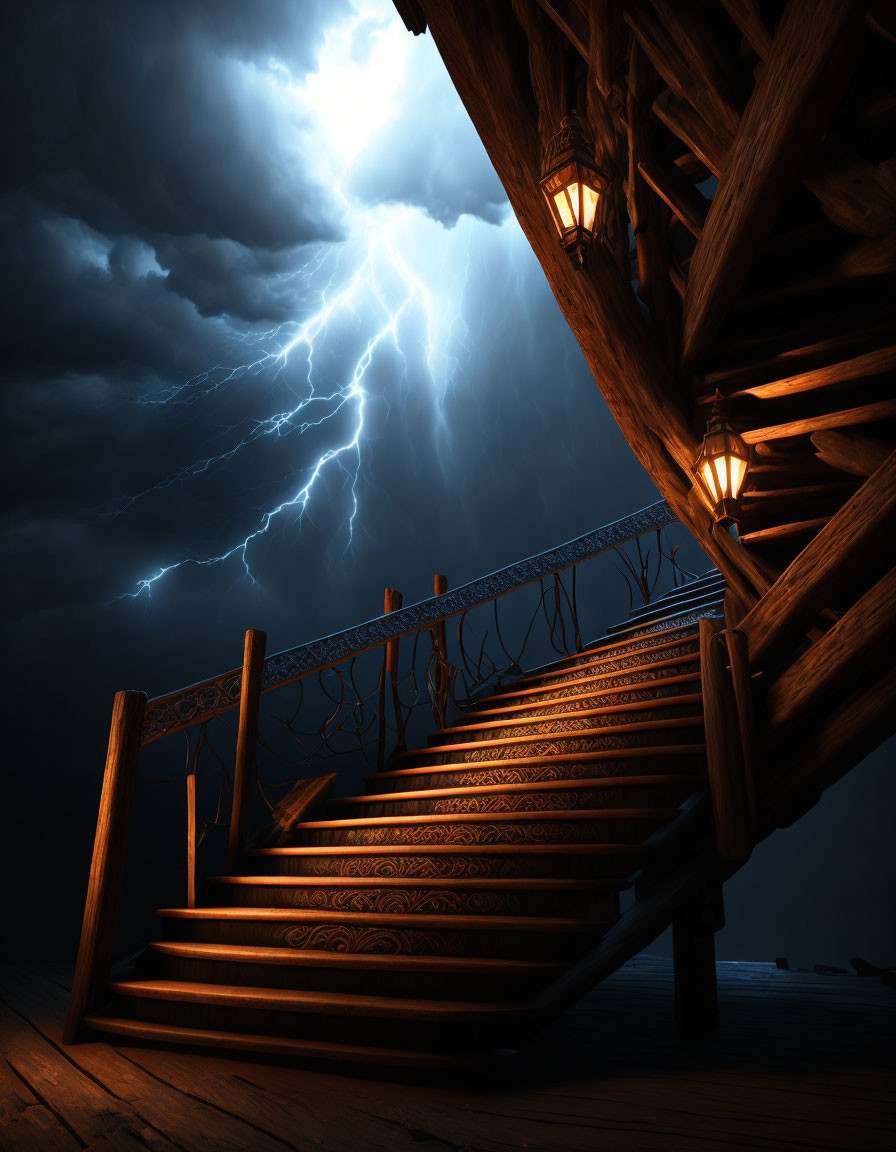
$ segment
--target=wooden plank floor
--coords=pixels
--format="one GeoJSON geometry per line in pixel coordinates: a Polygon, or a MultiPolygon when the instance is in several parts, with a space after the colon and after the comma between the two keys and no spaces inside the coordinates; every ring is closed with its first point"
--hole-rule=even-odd
{"type": "Polygon", "coordinates": [[[870,978],[779,972],[771,964],[719,964],[721,1027],[709,1038],[683,1041],[673,1029],[671,963],[640,956],[551,1026],[514,1064],[486,1077],[411,1083],[123,1044],[88,1043],[63,1050],[59,1039],[67,992],[66,971],[55,966],[0,970],[0,1144],[4,1152],[46,1152],[179,1149],[188,1152],[265,1152],[287,1149],[375,1152],[420,1148],[440,1152],[506,1152],[512,1148],[564,1152],[607,1150],[888,1149],[896,1148],[896,991],[870,978]]]}

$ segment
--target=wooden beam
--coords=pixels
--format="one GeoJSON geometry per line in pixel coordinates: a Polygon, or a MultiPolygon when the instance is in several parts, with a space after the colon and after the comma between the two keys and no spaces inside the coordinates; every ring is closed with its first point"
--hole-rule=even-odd
{"type": "Polygon", "coordinates": [[[792,736],[795,725],[824,720],[824,709],[852,683],[867,683],[878,674],[892,657],[893,634],[896,629],[896,569],[892,569],[844,613],[840,620],[804,653],[790,664],[769,689],[768,702],[771,744],[792,736]]]}
{"type": "Polygon", "coordinates": [[[588,22],[582,13],[571,0],[536,0],[546,15],[585,60],[588,60],[590,33],[588,22]]]}
{"type": "MultiPolygon", "coordinates": [[[[896,345],[870,352],[842,361],[780,379],[724,392],[727,397],[753,396],[764,399],[777,398],[828,387],[836,386],[889,372],[896,368],[896,345]]],[[[700,398],[699,403],[710,403],[713,395],[707,392],[700,398]]]]}
{"type": "Polygon", "coordinates": [[[770,750],[769,766],[764,775],[762,792],[765,812],[770,827],[790,825],[816,803],[822,791],[859,763],[896,730],[896,666],[878,676],[865,677],[826,709],[824,717],[813,730],[770,750]]]}
{"type": "Polygon", "coordinates": [[[842,471],[858,476],[869,477],[883,464],[892,451],[890,445],[878,440],[852,432],[848,433],[829,430],[814,433],[810,438],[818,457],[827,464],[842,471]]]}
{"type": "Polygon", "coordinates": [[[846,86],[860,42],[862,7],[853,0],[789,0],[774,36],[769,54],[748,104],[707,217],[706,228],[693,256],[684,311],[683,360],[692,366],[700,361],[748,274],[759,242],[769,233],[783,201],[818,142],[846,86]]]}
{"type": "Polygon", "coordinates": [[[742,432],[743,439],[748,443],[753,444],[766,441],[806,435],[822,430],[876,422],[896,417],[896,400],[883,400],[849,409],[815,416],[762,428],[746,430],[742,432]]]}
{"type": "Polygon", "coordinates": [[[758,3],[754,0],[721,0],[722,5],[738,28],[749,45],[760,59],[765,59],[770,49],[773,36],[767,27],[758,3]]]}
{"type": "Polygon", "coordinates": [[[625,18],[654,68],[679,99],[686,100],[696,109],[712,131],[724,137],[736,134],[740,116],[732,96],[730,78],[719,64],[719,50],[706,26],[690,8],[672,3],[668,0],[652,0],[652,7],[644,0],[627,0],[625,18]]]}
{"type": "Polygon", "coordinates": [[[695,238],[700,238],[709,203],[700,194],[686,177],[675,168],[650,160],[645,159],[638,163],[638,170],[648,184],[679,219],[695,238]]]}
{"type": "Polygon", "coordinates": [[[896,453],[891,453],[889,458],[819,531],[815,537],[784,571],[769,591],[741,622],[740,629],[747,636],[751,668],[769,667],[813,623],[822,609],[831,607],[845,590],[857,584],[891,548],[896,529],[896,453]]]}
{"type": "Polygon", "coordinates": [[[743,533],[740,538],[745,545],[776,543],[796,537],[817,533],[828,521],[830,517],[822,517],[793,522],[776,524],[772,526],[754,531],[743,533]]]}
{"type": "Polygon", "coordinates": [[[719,134],[709,127],[697,111],[685,100],[668,88],[653,101],[652,109],[657,118],[718,178],[722,174],[731,140],[719,134]]]}

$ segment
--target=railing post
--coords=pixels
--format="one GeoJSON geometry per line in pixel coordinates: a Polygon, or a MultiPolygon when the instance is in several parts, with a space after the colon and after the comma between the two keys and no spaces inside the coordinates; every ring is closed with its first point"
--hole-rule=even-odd
{"type": "Polygon", "coordinates": [[[196,757],[192,757],[188,768],[186,782],[187,816],[187,906],[193,909],[196,905],[197,827],[196,763],[196,757]]]}
{"type": "Polygon", "coordinates": [[[708,771],[715,825],[716,848],[723,860],[746,861],[753,847],[751,811],[747,791],[743,747],[732,687],[727,668],[727,648],[723,646],[722,620],[703,617],[699,623],[701,683],[706,739],[708,771]]]}
{"type": "Polygon", "coordinates": [[[255,763],[261,681],[265,654],[266,632],[250,629],[245,633],[244,652],[241,685],[239,722],[234,773],[233,800],[228,840],[228,868],[231,873],[236,869],[245,845],[249,814],[252,776],[255,763]]]}
{"type": "Polygon", "coordinates": [[[146,696],[144,692],[122,691],[115,695],[103,783],[78,954],[70,999],[63,1034],[63,1043],[72,1043],[76,1040],[85,1016],[96,1007],[111,964],[116,919],[121,897],[127,841],[136,777],[146,696]]]}
{"type": "MultiPolygon", "coordinates": [[[[396,730],[396,750],[405,750],[405,726],[398,688],[398,672],[399,642],[397,638],[387,642],[386,646],[385,667],[385,673],[391,685],[391,692],[396,730]]],[[[387,614],[401,609],[404,601],[401,592],[395,589],[386,589],[385,596],[385,609],[387,614]]]]}
{"type": "MultiPolygon", "coordinates": [[[[437,655],[433,679],[434,696],[433,705],[434,718],[438,728],[444,728],[446,723],[448,683],[447,642],[447,630],[444,618],[434,626],[434,636],[437,655]]],[[[439,596],[447,592],[447,577],[443,574],[434,574],[434,595],[439,596]]]]}

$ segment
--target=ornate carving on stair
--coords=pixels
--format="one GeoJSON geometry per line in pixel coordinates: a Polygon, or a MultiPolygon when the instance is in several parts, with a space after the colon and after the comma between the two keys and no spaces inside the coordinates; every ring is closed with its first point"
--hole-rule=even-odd
{"type": "Polygon", "coordinates": [[[341,952],[369,952],[381,954],[413,953],[435,955],[444,955],[448,950],[445,937],[437,932],[428,932],[412,929],[396,929],[334,924],[330,925],[302,924],[284,930],[281,936],[282,945],[294,948],[341,952]]]}

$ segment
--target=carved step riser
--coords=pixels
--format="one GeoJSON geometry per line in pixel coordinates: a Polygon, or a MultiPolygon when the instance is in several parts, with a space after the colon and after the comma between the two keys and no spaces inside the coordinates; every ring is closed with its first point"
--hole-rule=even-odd
{"type": "Polygon", "coordinates": [[[317,857],[254,857],[242,869],[259,875],[322,876],[436,879],[441,878],[503,878],[572,877],[617,878],[630,876],[638,867],[641,859],[638,855],[532,854],[511,854],[457,855],[441,854],[435,855],[405,854],[365,856],[346,854],[317,857]]]}
{"type": "MultiPolygon", "coordinates": [[[[699,718],[702,714],[700,706],[691,703],[619,712],[615,711],[592,715],[565,714],[555,719],[545,719],[540,721],[507,723],[499,727],[479,728],[468,726],[437,733],[429,738],[429,746],[438,746],[482,740],[515,740],[522,736],[538,734],[550,736],[605,727],[610,727],[688,717],[699,718]]],[[[655,693],[650,699],[656,699],[655,693]]]]}
{"type": "MultiPolygon", "coordinates": [[[[143,1021],[205,1029],[369,1045],[381,1044],[387,1034],[389,1046],[428,1051],[448,1051],[473,1047],[486,1047],[495,1042],[496,1024],[441,1022],[436,1024],[428,1020],[401,1020],[330,1013],[318,1014],[198,1004],[130,996],[117,998],[112,1002],[115,1013],[143,1021]]],[[[503,1043],[513,1023],[509,1015],[500,1031],[503,1043]]]]}
{"type": "Polygon", "coordinates": [[[355,913],[418,914],[573,916],[589,919],[615,920],[618,915],[618,894],[614,892],[563,891],[473,891],[461,889],[393,888],[326,889],[285,886],[236,885],[212,884],[210,897],[216,906],[269,907],[285,907],[355,913]]]}
{"type": "Polygon", "coordinates": [[[430,766],[434,763],[446,764],[461,763],[473,764],[508,759],[547,757],[598,751],[616,751],[623,749],[700,743],[704,741],[703,715],[694,717],[693,723],[667,727],[663,725],[647,731],[620,732],[604,735],[546,737],[535,741],[502,743],[492,746],[487,745],[458,751],[448,750],[427,754],[420,752],[401,759],[400,766],[406,768],[430,766]]]}
{"type": "Polygon", "coordinates": [[[329,923],[297,924],[274,921],[228,920],[220,921],[171,919],[166,928],[166,939],[186,942],[265,946],[320,951],[443,956],[484,956],[508,959],[543,960],[570,959],[578,955],[600,936],[599,927],[592,932],[546,932],[542,929],[524,930],[463,930],[442,926],[437,928],[389,927],[374,925],[329,923]]]}
{"type": "Polygon", "coordinates": [[[316,845],[400,845],[455,844],[462,845],[531,843],[535,844],[594,843],[639,843],[662,822],[652,819],[644,819],[552,820],[547,817],[530,821],[465,823],[461,820],[435,824],[379,825],[343,828],[311,829],[306,832],[307,842],[316,845]]]}
{"type": "Polygon", "coordinates": [[[579,687],[576,691],[546,699],[540,695],[533,706],[520,713],[510,712],[511,704],[504,709],[483,716],[473,713],[459,717],[452,726],[456,729],[472,730],[484,722],[492,722],[505,718],[514,719],[574,713],[599,708],[609,708],[620,705],[643,702],[699,691],[699,660],[656,672],[644,671],[618,678],[620,682],[627,682],[630,686],[604,694],[607,686],[602,683],[594,687],[595,694],[579,699],[568,699],[569,695],[581,696],[586,689],[579,687]],[[679,678],[690,674],[691,679],[683,683],[663,684],[662,678],[679,678]]]}
{"type": "Polygon", "coordinates": [[[664,634],[661,638],[655,634],[634,641],[622,640],[617,644],[607,645],[601,643],[597,649],[591,650],[586,649],[582,652],[535,670],[526,676],[527,686],[533,686],[538,683],[541,675],[563,669],[572,674],[580,671],[583,666],[594,666],[596,662],[607,663],[611,665],[619,660],[637,659],[641,655],[646,655],[643,649],[653,649],[659,644],[672,644],[678,641],[685,643],[694,641],[695,629],[693,624],[688,623],[678,627],[663,629],[664,634]]]}
{"type": "Polygon", "coordinates": [[[156,971],[157,978],[192,982],[365,995],[398,996],[409,998],[502,1002],[528,999],[541,987],[551,975],[521,975],[513,973],[424,973],[400,970],[358,970],[341,967],[312,967],[275,964],[236,963],[162,956],[156,971]]]}
{"type": "MultiPolygon", "coordinates": [[[[652,622],[636,623],[627,626],[617,634],[621,637],[629,640],[655,637],[668,628],[668,621],[661,620],[652,622]]],[[[720,616],[724,613],[722,600],[718,602],[682,615],[678,618],[680,623],[690,628],[697,628],[700,619],[707,616],[720,616]]]]}
{"type": "Polygon", "coordinates": [[[407,801],[381,802],[359,805],[357,814],[365,817],[415,815],[442,815],[489,812],[545,812],[603,808],[676,807],[694,790],[691,786],[674,785],[645,787],[633,786],[569,789],[554,792],[518,793],[502,793],[497,791],[483,795],[432,798],[407,801]]]}
{"type": "Polygon", "coordinates": [[[664,753],[660,756],[646,755],[628,758],[610,758],[603,760],[538,764],[489,768],[463,767],[451,770],[417,774],[407,777],[387,777],[376,780],[371,786],[378,792],[417,790],[437,788],[494,785],[498,787],[511,784],[546,782],[557,780],[622,776],[677,774],[704,774],[706,770],[706,755],[664,753]]]}
{"type": "MultiPolygon", "coordinates": [[[[629,654],[596,663],[584,664],[567,669],[563,676],[543,676],[520,683],[519,688],[528,690],[538,689],[537,694],[531,692],[527,695],[502,695],[501,704],[511,704],[551,698],[548,693],[570,694],[575,691],[582,692],[579,681],[599,676],[608,678],[599,682],[604,686],[612,686],[617,682],[609,677],[616,674],[625,675],[641,671],[649,671],[650,665],[681,657],[696,659],[697,642],[690,634],[679,643],[661,649],[633,650],[629,654]]],[[[482,702],[482,707],[493,707],[495,703],[487,699],[482,702]]],[[[509,685],[506,690],[511,692],[515,686],[509,685]]]]}
{"type": "Polygon", "coordinates": [[[669,626],[670,617],[677,616],[687,619],[696,613],[703,612],[721,605],[724,595],[724,587],[706,590],[703,594],[687,597],[681,597],[673,601],[656,603],[651,611],[643,610],[623,621],[609,627],[607,633],[610,638],[626,632],[631,628],[643,625],[657,624],[661,620],[665,621],[665,627],[669,626]]]}

